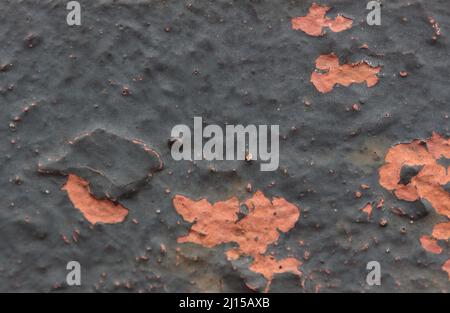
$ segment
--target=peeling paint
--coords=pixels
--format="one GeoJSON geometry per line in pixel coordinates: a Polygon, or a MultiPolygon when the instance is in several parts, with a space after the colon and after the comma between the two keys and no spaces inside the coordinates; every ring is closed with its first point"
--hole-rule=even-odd
{"type": "MultiPolygon", "coordinates": [[[[383,1],[381,26],[367,26],[366,15],[371,12],[359,1],[158,1],[83,1],[84,26],[64,28],[64,7],[44,1],[0,1],[3,28],[0,67],[0,95],[2,99],[1,192],[0,292],[223,292],[230,293],[268,290],[272,292],[450,292],[449,240],[433,238],[434,227],[450,220],[420,195],[437,187],[449,192],[450,185],[433,184],[443,170],[433,169],[433,179],[427,178],[426,165],[404,165],[400,171],[401,185],[420,183],[422,192],[416,188],[386,191],[379,183],[378,173],[387,151],[400,140],[429,139],[432,129],[446,138],[450,135],[448,79],[450,75],[448,23],[450,16],[446,1],[383,1]],[[261,254],[245,255],[235,241],[208,248],[199,244],[177,242],[177,238],[188,234],[191,227],[174,209],[172,199],[178,193],[197,200],[200,195],[212,203],[237,197],[240,208],[235,225],[249,216],[243,201],[252,197],[259,185],[267,196],[282,197],[301,208],[301,218],[288,233],[283,233],[261,254]],[[203,117],[206,125],[280,125],[280,171],[260,173],[257,160],[221,162],[180,162],[173,160],[168,142],[173,125],[190,124],[193,115],[203,117]],[[372,66],[382,65],[377,86],[368,89],[365,83],[335,87],[329,94],[319,93],[310,81],[317,57],[333,52],[338,56],[341,65],[365,60],[372,66]],[[122,224],[90,224],[61,189],[71,173],[89,184],[82,194],[123,206],[129,211],[122,224]],[[305,15],[313,2],[332,7],[324,16],[334,20],[339,13],[353,20],[352,28],[335,34],[328,26],[321,27],[322,37],[314,37],[292,27],[292,18],[305,15]],[[72,287],[65,285],[65,262],[77,259],[82,267],[82,286],[72,287]],[[379,260],[382,267],[382,285],[374,287],[365,283],[367,261],[379,260]],[[149,153],[132,139],[139,138],[155,153],[149,153]],[[369,202],[373,207],[370,219],[363,209],[369,202]],[[277,265],[293,272],[279,273],[277,265]],[[394,193],[411,200],[415,202],[399,200],[394,193]],[[163,159],[166,171],[159,171],[163,159]]],[[[436,164],[448,169],[449,163],[442,155],[442,140],[427,140],[426,150],[436,164]]],[[[435,230],[435,236],[445,238],[442,225],[435,230]]]]}
{"type": "Polygon", "coordinates": [[[65,154],[51,155],[40,159],[38,171],[45,174],[66,176],[69,174],[73,174],[90,182],[90,191],[97,199],[107,199],[115,201],[133,194],[148,183],[155,173],[163,169],[163,163],[158,153],[139,139],[128,139],[100,128],[84,133],[69,140],[65,147],[65,154]]]}
{"type": "Polygon", "coordinates": [[[420,242],[423,248],[427,251],[431,253],[438,254],[442,253],[443,250],[442,249],[439,245],[437,239],[427,235],[423,235],[420,239],[420,242]]]}
{"type": "Polygon", "coordinates": [[[327,6],[323,6],[313,3],[309,10],[308,14],[305,16],[293,18],[291,21],[292,25],[292,29],[296,30],[300,30],[311,36],[315,36],[315,37],[324,35],[324,28],[328,27],[332,32],[341,32],[351,28],[353,23],[352,19],[347,18],[339,14],[334,20],[327,17],[326,16],[327,13],[331,8],[327,6]]]}
{"type": "Polygon", "coordinates": [[[450,237],[450,222],[446,222],[448,223],[440,223],[435,226],[432,233],[433,237],[439,240],[448,240],[450,237]]]}
{"type": "Polygon", "coordinates": [[[297,269],[302,263],[296,259],[292,258],[277,260],[273,257],[265,255],[268,246],[276,242],[280,236],[280,232],[287,232],[293,228],[300,216],[300,209],[282,198],[268,199],[261,191],[257,191],[252,197],[242,203],[236,197],[212,204],[205,199],[195,201],[181,195],[176,195],[173,200],[176,211],[188,222],[193,223],[188,235],[178,238],[178,243],[194,243],[209,248],[226,243],[237,243],[238,247],[230,249],[226,252],[228,260],[236,260],[243,256],[250,256],[254,259],[249,269],[262,275],[267,279],[266,291],[268,290],[274,274],[279,273],[290,272],[300,276],[301,272],[297,269]],[[239,221],[238,215],[241,205],[245,205],[250,212],[239,221]]]}
{"type": "Polygon", "coordinates": [[[128,214],[128,210],[124,207],[109,200],[99,200],[92,196],[89,189],[89,183],[76,175],[70,174],[66,183],[62,189],[66,191],[71,202],[83,215],[91,224],[103,223],[106,224],[114,224],[123,222],[128,214]]]}
{"type": "Polygon", "coordinates": [[[322,93],[327,93],[331,92],[336,84],[342,85],[347,87],[354,83],[366,83],[368,88],[375,86],[378,82],[378,78],[377,74],[381,71],[381,67],[373,67],[364,61],[358,63],[339,65],[339,59],[333,52],[332,54],[319,56],[316,60],[316,69],[311,76],[311,81],[318,91],[322,93]]]}
{"type": "MultiPolygon", "coordinates": [[[[450,195],[443,187],[450,182],[450,174],[447,168],[438,162],[443,158],[450,158],[450,139],[446,139],[434,132],[429,140],[415,140],[409,143],[403,143],[390,148],[385,157],[385,164],[379,169],[380,181],[380,185],[388,190],[393,191],[398,199],[411,202],[416,201],[427,201],[433,207],[437,214],[450,218],[450,195]]],[[[427,235],[421,236],[420,241],[423,248],[427,251],[436,254],[442,253],[442,249],[438,244],[439,239],[447,241],[450,237],[450,222],[443,222],[435,225],[431,236],[427,235]]]]}
{"type": "Polygon", "coordinates": [[[443,139],[438,133],[433,133],[432,138],[426,141],[416,140],[410,143],[403,144],[399,144],[390,149],[385,158],[386,164],[381,167],[379,171],[381,185],[388,190],[394,191],[395,194],[399,199],[407,201],[415,201],[419,199],[425,199],[430,202],[438,214],[447,216],[450,219],[450,196],[442,187],[450,181],[450,176],[444,166],[438,163],[439,158],[443,155],[446,159],[450,153],[450,145],[448,139],[443,139]],[[401,170],[406,166],[422,166],[421,170],[411,180],[408,184],[401,184],[401,170]]]}

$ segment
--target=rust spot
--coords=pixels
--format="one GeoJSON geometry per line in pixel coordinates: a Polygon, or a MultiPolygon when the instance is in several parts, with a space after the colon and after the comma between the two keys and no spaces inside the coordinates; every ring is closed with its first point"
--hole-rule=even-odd
{"type": "Polygon", "coordinates": [[[434,31],[433,40],[437,40],[438,37],[441,36],[441,29],[435,18],[434,18],[430,16],[428,19],[430,24],[432,25],[434,31]]]}
{"type": "Polygon", "coordinates": [[[316,69],[312,74],[311,81],[318,91],[322,93],[326,93],[331,92],[336,84],[339,84],[347,87],[354,83],[366,83],[368,87],[372,87],[377,84],[378,80],[377,74],[381,71],[381,67],[373,67],[364,61],[357,63],[340,65],[338,57],[333,52],[332,54],[319,56],[316,60],[316,69]]]}
{"type": "MultiPolygon", "coordinates": [[[[406,201],[427,200],[438,214],[450,218],[450,195],[443,187],[450,182],[450,170],[443,165],[439,161],[444,158],[450,158],[450,139],[446,139],[434,132],[429,140],[415,140],[409,143],[403,143],[390,148],[385,158],[385,164],[379,169],[380,180],[380,184],[388,190],[393,191],[397,198],[406,201]]],[[[422,246],[426,251],[437,254],[442,253],[442,249],[438,244],[438,240],[444,240],[448,241],[450,237],[450,222],[443,222],[435,225],[431,235],[424,235],[419,239],[422,246]]],[[[449,272],[449,261],[447,261],[447,267],[443,269],[449,272]]]]}
{"type": "Polygon", "coordinates": [[[327,6],[323,6],[313,3],[309,10],[308,15],[300,17],[292,18],[291,22],[292,24],[292,29],[296,30],[300,30],[311,36],[315,36],[315,37],[324,35],[324,28],[327,27],[334,32],[341,32],[351,28],[353,23],[352,19],[347,18],[339,14],[334,20],[327,17],[326,18],[326,14],[331,8],[327,6]]]}
{"type": "Polygon", "coordinates": [[[99,200],[92,196],[89,190],[89,183],[76,175],[69,174],[68,179],[62,190],[66,191],[70,200],[76,209],[80,210],[84,217],[92,224],[100,223],[111,224],[123,222],[128,214],[128,210],[124,207],[109,200],[99,200]]]}
{"type": "Polygon", "coordinates": [[[226,251],[227,260],[236,260],[243,256],[251,256],[253,260],[249,270],[263,275],[267,281],[266,292],[270,286],[274,274],[288,272],[301,276],[301,272],[297,269],[302,263],[294,258],[289,258],[277,260],[272,256],[266,256],[267,247],[277,241],[281,232],[287,232],[293,228],[300,216],[300,209],[283,198],[268,199],[261,191],[257,191],[252,197],[242,203],[235,197],[211,204],[207,199],[195,201],[181,195],[176,195],[173,200],[175,210],[187,221],[193,224],[187,236],[177,238],[179,243],[194,243],[209,248],[226,243],[236,242],[239,247],[226,251]],[[242,205],[246,206],[249,212],[246,216],[239,220],[238,214],[242,205]]]}

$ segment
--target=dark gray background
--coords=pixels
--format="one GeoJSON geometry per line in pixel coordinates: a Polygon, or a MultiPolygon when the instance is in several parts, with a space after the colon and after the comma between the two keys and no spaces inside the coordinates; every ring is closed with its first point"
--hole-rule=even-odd
{"type": "Polygon", "coordinates": [[[0,64],[14,64],[0,72],[0,291],[151,291],[155,292],[246,291],[245,282],[253,279],[246,262],[231,264],[224,256],[225,246],[209,249],[190,244],[177,244],[176,239],[190,229],[172,206],[171,199],[176,193],[212,201],[223,200],[235,195],[246,199],[245,186],[249,183],[269,196],[281,196],[302,208],[302,215],[295,228],[280,237],[279,244],[269,248],[278,257],[294,256],[301,260],[305,249],[312,254],[300,269],[304,272],[305,287],[301,288],[297,277],[291,274],[278,275],[273,281],[271,292],[313,292],[319,284],[323,292],[448,291],[450,283],[441,266],[449,256],[448,243],[442,255],[431,255],[422,249],[418,240],[421,234],[430,233],[434,223],[443,219],[430,210],[427,215],[419,204],[398,201],[378,184],[378,170],[389,147],[396,143],[430,137],[433,130],[449,137],[449,49],[450,5],[447,0],[383,1],[381,26],[370,27],[366,23],[366,1],[321,1],[332,6],[331,17],[340,12],[354,20],[353,29],[316,38],[291,29],[290,18],[307,14],[311,1],[260,0],[246,1],[135,1],[82,1],[82,27],[69,27],[66,23],[66,1],[0,1],[0,64]],[[120,202],[131,211],[123,224],[90,226],[61,190],[66,178],[39,174],[37,168],[40,159],[62,153],[67,139],[99,127],[125,138],[139,138],[160,152],[166,168],[131,196],[120,202]],[[281,132],[280,149],[280,170],[268,173],[260,172],[258,161],[250,165],[243,162],[174,162],[167,144],[172,126],[179,124],[192,125],[194,116],[202,116],[207,124],[279,124],[281,132]],[[382,67],[379,84],[369,89],[363,85],[336,88],[330,94],[319,94],[309,81],[316,57],[333,52],[339,56],[342,63],[363,60],[382,67]],[[382,286],[370,288],[365,282],[366,264],[372,260],[380,261],[382,268],[382,286]],[[82,267],[82,287],[66,287],[66,262],[78,260],[82,267]],[[382,197],[386,199],[385,210],[375,211],[371,222],[364,222],[359,208],[382,197]],[[428,16],[433,16],[440,25],[443,34],[435,43],[428,16]],[[403,207],[413,219],[392,214],[390,207],[403,207]],[[372,186],[356,201],[354,194],[362,183],[372,186]],[[346,111],[352,104],[359,102],[363,106],[360,112],[346,111]],[[390,223],[384,229],[377,224],[382,217],[390,223]],[[129,86],[131,96],[122,96],[123,85],[129,86]],[[70,239],[75,230],[80,230],[78,243],[70,239]],[[22,119],[11,128],[10,124],[17,115],[22,119]],[[401,70],[409,72],[408,78],[398,77],[401,70]],[[21,110],[35,102],[26,115],[21,110]],[[146,254],[148,261],[135,260],[146,254]],[[164,244],[167,252],[160,252],[160,244],[164,244]],[[369,51],[358,48],[368,43],[369,51]],[[303,248],[298,243],[299,239],[307,243],[303,248]],[[140,74],[144,80],[133,81],[140,74]],[[406,226],[406,235],[399,231],[406,226]],[[216,172],[208,170],[214,164],[216,172]]]}

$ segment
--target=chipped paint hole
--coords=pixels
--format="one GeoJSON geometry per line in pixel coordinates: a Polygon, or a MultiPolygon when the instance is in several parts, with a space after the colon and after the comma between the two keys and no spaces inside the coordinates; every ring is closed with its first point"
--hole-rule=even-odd
{"type": "Polygon", "coordinates": [[[418,175],[418,173],[422,170],[423,166],[412,166],[404,165],[401,170],[399,184],[407,185],[411,183],[412,178],[413,178],[418,175]]]}
{"type": "Polygon", "coordinates": [[[450,182],[448,183],[447,184],[442,186],[444,190],[448,193],[450,193],[450,182]]]}
{"type": "Polygon", "coordinates": [[[436,161],[440,165],[444,166],[446,168],[450,168],[450,159],[448,158],[442,157],[436,161]]]}
{"type": "Polygon", "coordinates": [[[249,207],[245,204],[241,204],[239,208],[239,212],[237,212],[237,216],[238,218],[236,222],[236,223],[240,221],[242,219],[246,217],[250,212],[249,207]]]}

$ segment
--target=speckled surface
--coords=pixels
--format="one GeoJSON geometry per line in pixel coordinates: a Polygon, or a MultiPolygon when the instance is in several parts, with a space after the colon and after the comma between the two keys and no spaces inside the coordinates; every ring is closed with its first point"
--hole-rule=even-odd
{"type": "MultiPolygon", "coordinates": [[[[197,292],[201,291],[246,292],[262,278],[249,270],[250,259],[244,258],[231,262],[224,257],[229,244],[210,248],[190,243],[177,244],[177,238],[187,234],[191,226],[175,210],[172,200],[176,193],[194,199],[207,198],[210,202],[222,201],[236,195],[242,202],[251,196],[245,189],[249,183],[269,197],[281,197],[301,208],[301,216],[293,229],[280,235],[277,243],[267,249],[279,258],[294,257],[302,261],[302,278],[287,272],[274,277],[270,292],[449,292],[449,276],[440,268],[449,255],[449,242],[441,241],[442,255],[428,254],[420,245],[419,236],[430,233],[436,222],[446,220],[419,202],[403,202],[379,185],[378,171],[389,148],[397,143],[429,138],[433,131],[449,138],[450,69],[449,62],[450,6],[447,0],[382,1],[382,26],[367,26],[366,21],[366,1],[321,1],[331,7],[329,17],[341,13],[354,21],[352,29],[337,33],[327,31],[324,37],[312,37],[291,28],[291,18],[306,15],[312,1],[259,0],[239,1],[82,1],[82,26],[67,27],[65,1],[5,1],[0,2],[0,65],[0,239],[0,291],[83,292],[197,292]],[[41,174],[37,165],[46,158],[63,155],[68,140],[96,129],[103,129],[125,139],[139,139],[160,154],[165,168],[131,193],[119,191],[120,203],[130,210],[127,219],[121,224],[91,226],[72,205],[62,188],[67,179],[62,176],[41,174]],[[280,124],[280,169],[274,172],[260,172],[258,161],[177,162],[172,159],[168,143],[172,127],[179,123],[192,126],[194,116],[201,116],[206,124],[280,124]],[[310,82],[317,56],[335,53],[343,64],[363,61],[382,67],[378,84],[370,88],[361,83],[347,87],[337,86],[328,94],[319,93],[310,82]],[[82,269],[82,286],[73,288],[66,285],[66,263],[72,260],[80,262],[82,269]],[[373,260],[381,263],[382,285],[371,287],[366,284],[366,263],[373,260]],[[377,202],[381,197],[385,200],[384,208],[374,210],[369,222],[360,210],[368,202],[377,202]],[[439,24],[442,34],[434,41],[435,31],[429,21],[431,15],[439,24]],[[404,217],[394,213],[399,206],[407,213],[404,217]],[[382,218],[388,221],[384,228],[379,225],[382,218]],[[361,110],[351,109],[356,102],[361,110]]],[[[127,163],[126,147],[119,139],[117,145],[109,145],[101,152],[120,156],[127,163]]]]}

